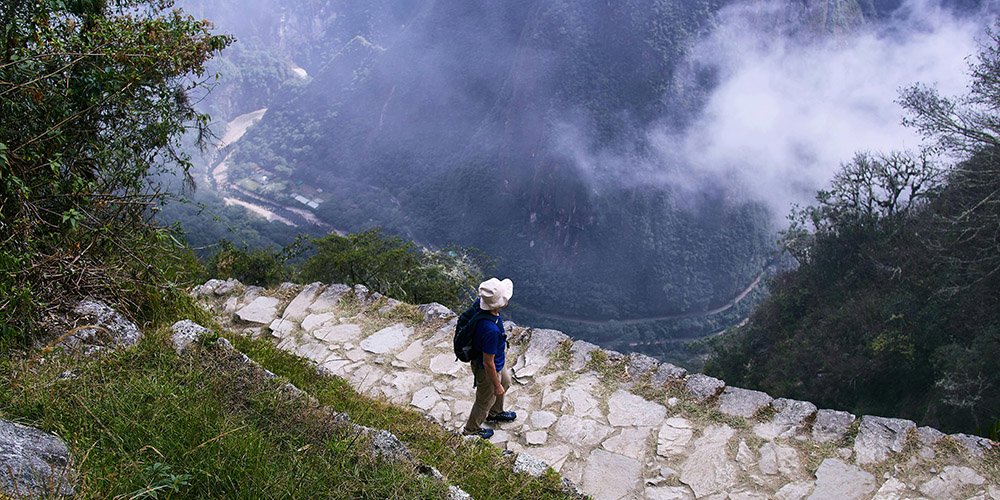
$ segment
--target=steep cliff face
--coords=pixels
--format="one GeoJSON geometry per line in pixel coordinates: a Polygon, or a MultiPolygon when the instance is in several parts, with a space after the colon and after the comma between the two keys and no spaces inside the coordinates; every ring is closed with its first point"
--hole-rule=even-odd
{"type": "MultiPolygon", "coordinates": [[[[519,414],[515,422],[500,425],[492,442],[503,448],[541,459],[596,498],[777,498],[895,498],[921,496],[936,498],[1000,498],[1000,446],[988,440],[966,435],[947,435],[902,419],[853,415],[842,411],[819,409],[809,402],[772,398],[764,393],[726,386],[725,382],[638,355],[624,356],[552,331],[509,324],[509,358],[515,381],[506,406],[519,414]]],[[[346,379],[361,392],[419,409],[449,429],[462,426],[474,399],[467,367],[455,361],[451,348],[455,314],[438,305],[410,306],[356,287],[315,283],[304,287],[287,284],[275,291],[243,286],[237,282],[212,280],[192,291],[228,327],[256,337],[271,338],[279,347],[314,361],[321,372],[346,379]]]]}

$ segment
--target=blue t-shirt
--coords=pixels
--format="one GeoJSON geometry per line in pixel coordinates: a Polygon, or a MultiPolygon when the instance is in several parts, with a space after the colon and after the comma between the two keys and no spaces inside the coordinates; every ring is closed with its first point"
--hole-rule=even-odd
{"type": "Polygon", "coordinates": [[[473,340],[473,351],[482,353],[494,355],[494,362],[497,372],[501,371],[505,363],[505,358],[506,336],[504,329],[503,321],[501,316],[497,316],[490,319],[481,319],[476,326],[475,333],[473,340]]]}

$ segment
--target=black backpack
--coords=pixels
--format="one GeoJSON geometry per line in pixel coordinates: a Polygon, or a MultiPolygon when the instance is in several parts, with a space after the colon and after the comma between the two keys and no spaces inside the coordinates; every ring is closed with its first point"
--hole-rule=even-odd
{"type": "Polygon", "coordinates": [[[477,299],[470,308],[469,308],[458,317],[453,341],[455,354],[457,359],[462,362],[470,362],[475,354],[473,351],[473,340],[475,331],[475,327],[481,319],[489,319],[491,320],[495,318],[490,312],[481,310],[479,299],[477,299]]]}

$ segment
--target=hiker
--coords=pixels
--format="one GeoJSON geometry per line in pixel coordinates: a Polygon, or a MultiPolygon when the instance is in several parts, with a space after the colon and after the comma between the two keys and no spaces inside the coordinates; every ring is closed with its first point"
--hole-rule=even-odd
{"type": "Polygon", "coordinates": [[[473,319],[477,323],[469,325],[473,333],[470,361],[476,392],[475,402],[464,430],[465,435],[477,435],[484,439],[489,439],[494,433],[493,428],[483,427],[483,422],[510,422],[517,418],[516,412],[504,410],[504,396],[511,384],[510,370],[505,364],[505,354],[507,342],[500,310],[507,305],[513,293],[513,285],[510,279],[499,280],[494,277],[480,284],[478,303],[479,308],[488,314],[477,314],[473,319]]]}

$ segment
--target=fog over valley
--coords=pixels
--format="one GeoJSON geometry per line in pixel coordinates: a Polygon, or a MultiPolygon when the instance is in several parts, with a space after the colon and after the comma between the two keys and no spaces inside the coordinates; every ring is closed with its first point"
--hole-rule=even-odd
{"type": "MultiPolygon", "coordinates": [[[[205,156],[203,190],[255,208],[306,232],[357,231],[375,227],[431,247],[476,247],[497,260],[495,273],[516,282],[510,316],[519,323],[557,328],[573,336],[621,350],[637,350],[685,364],[698,355],[682,345],[740,323],[765,295],[769,274],[791,262],[774,243],[793,204],[809,205],[842,165],[860,151],[918,150],[923,142],[896,102],[902,89],[921,83],[948,95],[963,94],[968,84],[968,56],[977,52],[995,4],[964,1],[782,1],[650,0],[553,2],[540,0],[497,1],[431,0],[352,2],[330,0],[234,2],[183,0],[178,5],[238,39],[215,63],[221,79],[199,105],[213,116],[220,138],[228,121],[256,111],[244,135],[221,151],[205,156]]],[[[286,229],[278,229],[269,242],[287,243],[286,229]]],[[[187,227],[188,234],[211,229],[187,227]]]]}

